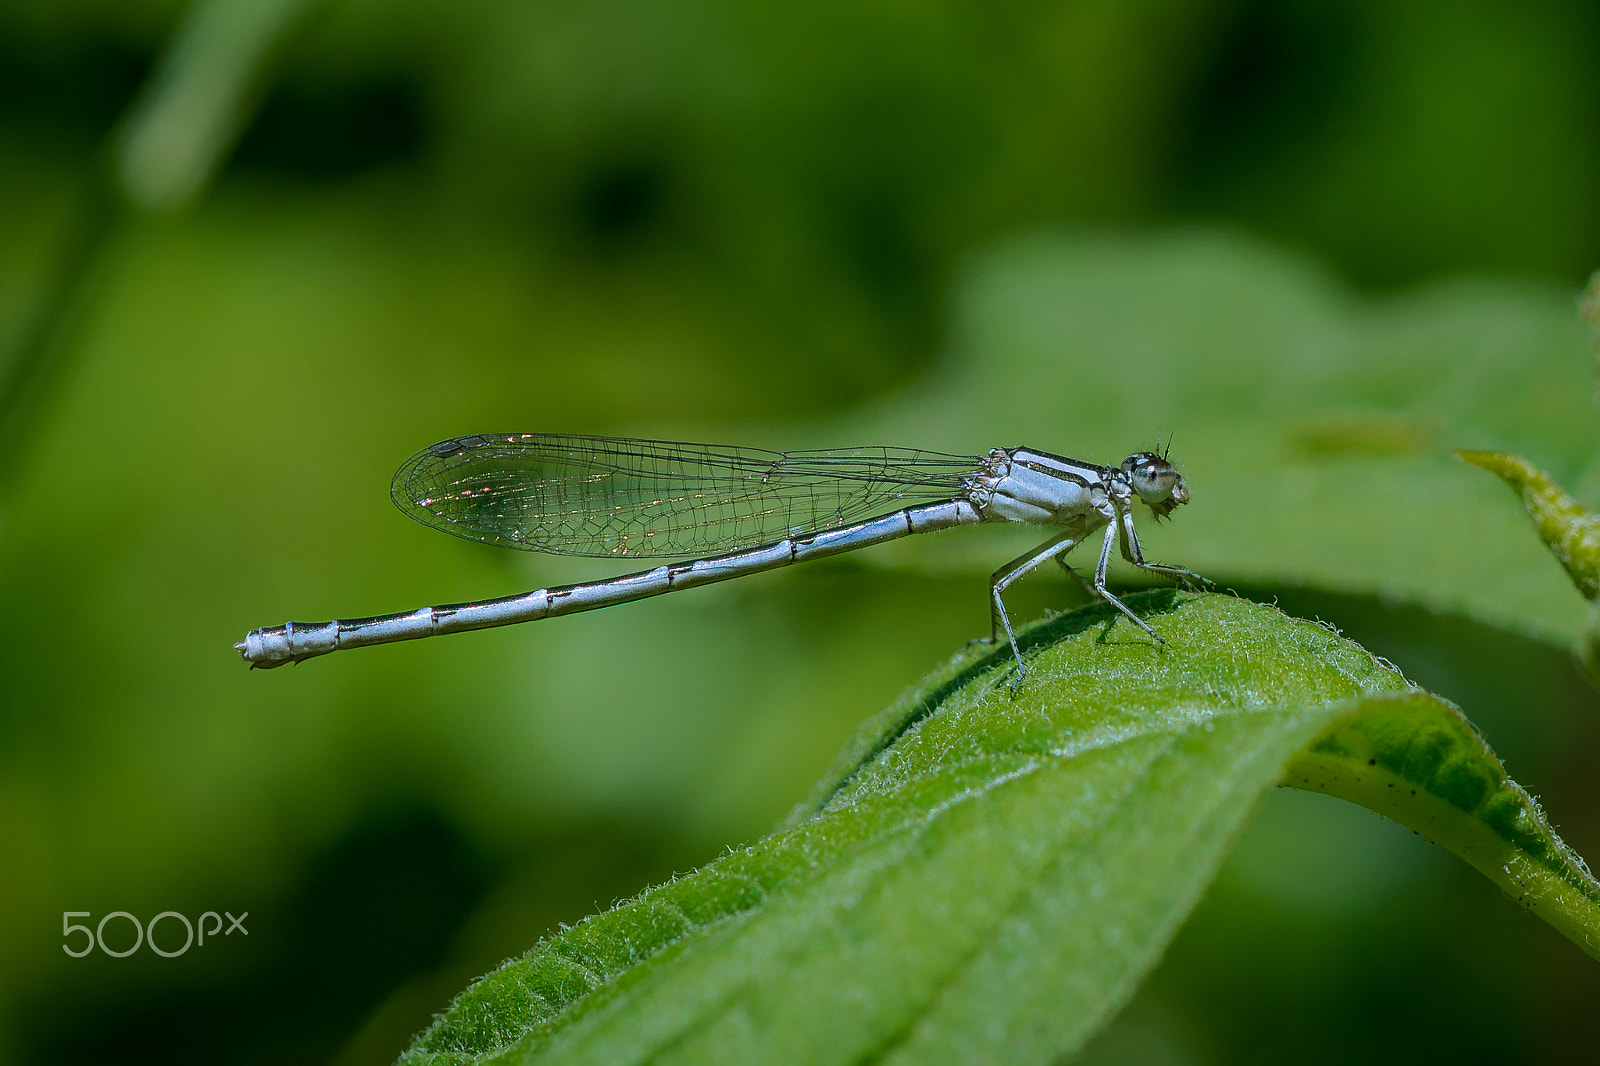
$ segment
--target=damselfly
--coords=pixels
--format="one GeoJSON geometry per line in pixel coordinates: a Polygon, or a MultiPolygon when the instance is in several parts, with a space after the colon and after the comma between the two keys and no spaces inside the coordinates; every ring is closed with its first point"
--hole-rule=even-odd
{"type": "Polygon", "coordinates": [[[399,509],[426,525],[463,538],[548,554],[651,559],[702,556],[602,581],[552,587],[498,599],[429,607],[394,615],[317,623],[293,622],[252,631],[235,647],[252,666],[273,667],[343,649],[511,624],[593,609],[833,555],[914,534],[985,522],[1012,521],[1059,529],[1052,538],[997,570],[990,578],[991,644],[1004,630],[1021,676],[1026,672],[1002,595],[1013,582],[1051,559],[1158,642],[1159,635],[1105,586],[1114,541],[1131,564],[1187,585],[1205,580],[1185,568],[1146,562],[1132,520],[1136,497],[1162,518],[1190,498],[1182,478],[1163,454],[1139,451],[1112,468],[1023,447],[995,449],[980,457],[887,447],[781,453],[749,448],[576,435],[502,434],[470,436],[441,442],[409,458],[396,473],[390,492],[399,509]],[[1065,564],[1067,552],[1103,527],[1104,534],[1092,583],[1065,564]]]}

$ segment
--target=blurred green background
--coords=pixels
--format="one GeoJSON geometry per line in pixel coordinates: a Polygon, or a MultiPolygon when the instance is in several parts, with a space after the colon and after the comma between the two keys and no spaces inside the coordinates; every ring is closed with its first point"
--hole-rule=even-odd
{"type": "MultiPolygon", "coordinates": [[[[1562,650],[1581,606],[1499,485],[1447,458],[1454,445],[1519,449],[1596,503],[1592,358],[1570,301],[1600,260],[1600,8],[1580,0],[897,3],[568,2],[0,1],[0,927],[0,1062],[387,1062],[464,983],[543,934],[762,833],[800,799],[856,724],[984,627],[983,578],[1019,549],[1003,530],[973,530],[538,626],[342,654],[274,673],[248,673],[228,646],[254,625],[391,611],[600,576],[607,567],[492,550],[411,526],[386,501],[388,476],[415,449],[464,432],[519,430],[630,434],[791,448],[883,442],[971,453],[1018,442],[1109,463],[1172,432],[1196,500],[1147,547],[1251,595],[1336,624],[1466,710],[1581,853],[1600,856],[1599,703],[1562,650]],[[63,954],[61,913],[248,911],[247,930],[170,957],[63,954]]],[[[1213,889],[1140,996],[1084,1056],[1094,1062],[1584,1061],[1600,979],[1590,961],[1450,857],[1354,807],[1288,791],[1272,794],[1213,889]]],[[[1040,577],[1015,591],[1014,617],[1077,603],[1068,583],[1040,577]]]]}

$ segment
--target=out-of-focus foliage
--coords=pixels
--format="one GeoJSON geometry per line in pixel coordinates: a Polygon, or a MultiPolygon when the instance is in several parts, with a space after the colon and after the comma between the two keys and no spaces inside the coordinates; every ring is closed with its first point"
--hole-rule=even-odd
{"type": "MultiPolygon", "coordinates": [[[[328,0],[276,58],[257,112],[211,189],[182,214],[121,215],[84,278],[55,387],[11,455],[0,507],[0,1058],[58,1061],[388,1060],[467,979],[552,929],[765,831],[803,793],[854,725],[984,626],[983,577],[1013,548],[1002,530],[978,530],[556,623],[351,654],[265,675],[246,674],[228,647],[249,626],[480,597],[604,572],[453,543],[394,515],[383,490],[399,459],[437,438],[496,428],[654,434],[782,447],[873,441],[959,450],[1022,442],[1108,461],[1172,431],[1196,501],[1148,539],[1151,552],[1337,622],[1466,710],[1585,854],[1600,851],[1592,773],[1596,703],[1547,642],[1573,633],[1582,611],[1502,490],[1445,455],[1455,446],[1515,449],[1594,503],[1593,380],[1569,298],[1600,258],[1597,19],[1593,4],[1459,2],[749,5],[328,0]],[[175,959],[62,955],[61,912],[249,910],[251,932],[175,959]]],[[[1232,1061],[1302,1024],[1400,1062],[1424,1048],[1546,1061],[1581,1024],[1600,985],[1573,949],[1375,822],[1272,800],[1153,980],[1089,1055],[1232,1061]],[[1485,932],[1469,954],[1446,932],[1464,922],[1485,932]]],[[[0,339],[8,345],[51,294],[88,171],[178,24],[183,4],[0,3],[0,339]]],[[[1067,587],[1042,578],[1016,590],[1019,617],[1071,601],[1067,587]]]]}

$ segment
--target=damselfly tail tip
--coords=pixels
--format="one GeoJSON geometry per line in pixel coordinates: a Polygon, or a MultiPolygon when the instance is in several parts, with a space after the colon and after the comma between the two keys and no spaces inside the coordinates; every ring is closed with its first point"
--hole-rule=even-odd
{"type": "Polygon", "coordinates": [[[235,643],[234,648],[245,662],[250,670],[266,670],[275,668],[292,662],[298,664],[298,659],[279,659],[258,657],[261,653],[252,651],[245,641],[235,643]]]}
{"type": "Polygon", "coordinates": [[[234,648],[251,669],[255,669],[263,665],[259,660],[260,652],[258,635],[256,631],[252,631],[246,638],[233,644],[234,648]],[[253,646],[252,637],[257,637],[254,648],[253,646]]]}
{"type": "Polygon", "coordinates": [[[234,648],[251,669],[270,667],[279,664],[270,658],[264,646],[262,630],[251,630],[244,638],[233,645],[234,648]]]}

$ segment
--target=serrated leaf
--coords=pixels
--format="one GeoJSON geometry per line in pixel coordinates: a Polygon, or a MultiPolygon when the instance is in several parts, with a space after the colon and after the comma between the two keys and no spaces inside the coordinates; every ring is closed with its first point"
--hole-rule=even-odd
{"type": "Polygon", "coordinates": [[[780,831],[548,939],[467,990],[402,1060],[413,1064],[559,1062],[1052,1062],[1076,1049],[1124,1002],[1196,901],[1263,790],[1288,772],[1299,783],[1374,804],[1484,864],[1505,863],[1500,883],[1586,946],[1600,927],[1600,889],[1455,709],[1411,687],[1390,667],[1326,629],[1235,598],[1156,592],[1130,598],[1170,642],[1159,647],[1101,606],[1062,616],[1026,631],[1027,684],[1013,694],[1008,649],[965,653],[863,729],[816,794],[780,831]]]}

